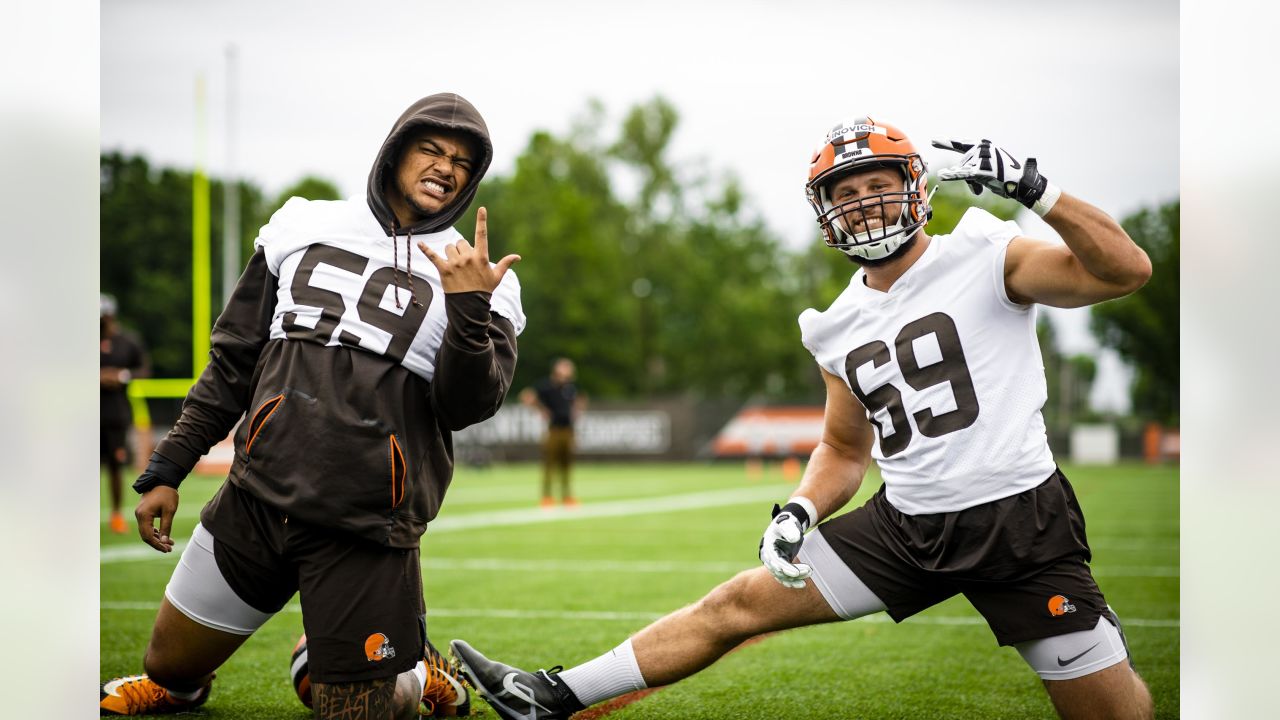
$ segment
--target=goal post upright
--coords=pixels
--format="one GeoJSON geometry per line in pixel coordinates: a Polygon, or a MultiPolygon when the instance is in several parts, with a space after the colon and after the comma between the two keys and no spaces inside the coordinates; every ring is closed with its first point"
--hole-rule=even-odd
{"type": "Polygon", "coordinates": [[[206,365],[210,349],[211,317],[211,261],[210,194],[205,162],[207,134],[205,112],[205,84],[203,74],[198,74],[195,81],[196,127],[196,149],[192,188],[192,365],[191,376],[187,378],[139,378],[130,383],[127,391],[138,432],[151,432],[151,420],[146,400],[150,398],[184,398],[206,365]]]}

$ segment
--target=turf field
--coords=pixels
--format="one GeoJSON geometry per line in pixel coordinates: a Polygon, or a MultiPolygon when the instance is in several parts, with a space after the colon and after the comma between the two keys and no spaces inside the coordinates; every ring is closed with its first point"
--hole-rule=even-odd
{"type": "MultiPolygon", "coordinates": [[[[776,466],[752,480],[741,465],[600,465],[581,465],[574,482],[581,508],[545,512],[536,507],[538,469],[530,464],[459,470],[441,513],[422,545],[429,634],[439,648],[460,636],[490,656],[528,669],[580,663],[610,648],[658,616],[693,601],[737,571],[751,567],[770,504],[790,492],[776,466]]],[[[911,718],[1046,718],[1055,716],[1038,680],[1012,648],[999,648],[980,617],[957,597],[897,626],[882,616],[777,634],[734,652],[704,672],[608,714],[610,718],[911,718]]],[[[1066,467],[1086,513],[1096,577],[1123,620],[1138,668],[1150,685],[1160,719],[1179,716],[1179,491],[1177,468],[1130,465],[1112,468],[1066,467]]],[[[178,553],[163,556],[142,545],[135,535],[117,536],[107,531],[104,482],[101,582],[101,671],[103,678],[138,672],[152,620],[178,553]]],[[[196,715],[214,718],[308,718],[310,713],[295,700],[288,678],[288,657],[302,627],[296,601],[266,624],[220,671],[210,700],[196,715]]],[[[187,538],[205,500],[216,490],[222,478],[194,476],[184,484],[174,538],[187,538]]],[[[879,484],[873,474],[853,502],[863,503],[879,484]]],[[[478,718],[497,718],[482,701],[475,702],[478,718]]]]}

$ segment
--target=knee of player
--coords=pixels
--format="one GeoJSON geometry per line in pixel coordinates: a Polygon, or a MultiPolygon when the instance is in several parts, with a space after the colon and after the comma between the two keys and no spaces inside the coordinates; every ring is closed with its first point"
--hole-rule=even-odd
{"type": "Polygon", "coordinates": [[[696,612],[706,618],[708,622],[725,631],[745,631],[751,625],[749,621],[752,611],[748,595],[748,572],[743,572],[715,588],[700,600],[696,606],[696,612]]]}

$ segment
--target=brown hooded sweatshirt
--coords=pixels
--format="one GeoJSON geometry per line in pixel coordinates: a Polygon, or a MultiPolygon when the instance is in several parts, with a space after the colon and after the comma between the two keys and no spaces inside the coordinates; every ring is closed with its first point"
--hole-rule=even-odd
{"type": "MultiPolygon", "coordinates": [[[[186,398],[179,421],[156,448],[149,467],[134,486],[140,493],[159,483],[176,487],[201,457],[235,427],[235,456],[228,482],[291,518],[346,531],[396,549],[416,547],[429,521],[435,517],[453,472],[451,433],[494,415],[510,386],[516,361],[516,336],[524,324],[516,275],[509,271],[495,292],[443,293],[435,267],[415,247],[420,239],[442,255],[444,245],[462,238],[451,226],[466,211],[493,156],[487,129],[477,110],[459,96],[439,93],[416,102],[397,121],[381,147],[370,174],[367,200],[320,202],[291,198],[260,231],[254,254],[213,331],[210,362],[186,398]],[[381,190],[399,158],[400,144],[422,125],[460,130],[475,136],[480,156],[468,184],[446,210],[401,229],[381,190]]],[[[226,484],[202,511],[201,521],[219,541],[235,542],[236,524],[218,509],[226,484]]]]}

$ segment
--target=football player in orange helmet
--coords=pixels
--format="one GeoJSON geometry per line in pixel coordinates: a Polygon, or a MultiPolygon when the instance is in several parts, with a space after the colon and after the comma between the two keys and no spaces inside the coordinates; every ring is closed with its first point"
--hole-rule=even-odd
{"type": "Polygon", "coordinates": [[[806,309],[799,317],[802,343],[818,363],[827,389],[822,440],[785,505],[775,507],[757,550],[762,566],[740,573],[693,604],[657,620],[612,650],[578,666],[530,672],[490,659],[460,639],[451,643],[464,675],[504,720],[554,720],[628,692],[669,684],[696,673],[745,641],[769,632],[884,613],[897,623],[947,598],[961,594],[984,617],[1000,645],[1013,647],[1041,678],[1060,717],[1149,719],[1154,711],[1150,693],[1134,669],[1120,623],[1092,575],[1083,511],[1048,445],[1041,410],[1048,392],[1036,339],[1036,305],[1079,307],[1132,293],[1150,278],[1151,262],[1114,219],[1082,200],[1063,193],[1039,173],[1035,159],[1021,159],[987,141],[936,144],[965,156],[937,177],[1018,201],[1044,218],[1064,241],[1057,245],[1025,237],[1017,224],[972,207],[950,233],[931,236],[923,230],[930,216],[925,162],[903,132],[889,124],[863,117],[834,126],[812,160],[806,190],[826,243],[862,265],[827,310],[806,309]],[[884,482],[880,490],[851,512],[843,512],[874,461],[884,482]]]}

